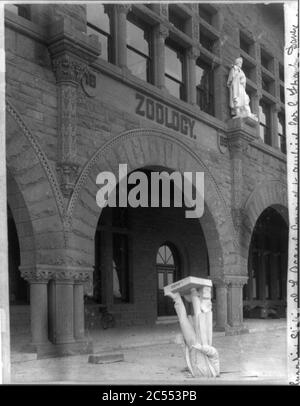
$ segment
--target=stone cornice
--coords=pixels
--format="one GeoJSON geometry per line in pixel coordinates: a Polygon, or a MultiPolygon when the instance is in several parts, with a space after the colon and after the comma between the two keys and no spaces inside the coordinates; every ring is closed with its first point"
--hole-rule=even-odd
{"type": "Polygon", "coordinates": [[[101,46],[96,36],[92,35],[90,36],[75,29],[70,20],[65,18],[55,22],[49,27],[49,37],[48,44],[49,50],[53,58],[56,58],[67,53],[76,57],[88,64],[95,60],[101,53],[101,46]]]}

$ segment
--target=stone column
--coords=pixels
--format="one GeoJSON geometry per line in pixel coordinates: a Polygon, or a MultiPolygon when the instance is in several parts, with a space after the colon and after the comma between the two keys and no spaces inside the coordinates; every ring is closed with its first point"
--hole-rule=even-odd
{"type": "Polygon", "coordinates": [[[168,28],[162,24],[160,24],[155,28],[154,35],[154,83],[158,88],[166,90],[165,85],[165,41],[169,34],[168,28]]]}
{"type": "Polygon", "coordinates": [[[127,15],[131,8],[131,5],[125,4],[119,4],[115,6],[116,18],[117,23],[115,27],[116,43],[116,63],[119,67],[123,68],[127,68],[127,29],[126,25],[127,15]]]}
{"type": "Polygon", "coordinates": [[[49,343],[48,336],[48,283],[52,273],[48,269],[32,268],[20,267],[21,275],[30,285],[30,309],[31,327],[32,343],[33,345],[40,344],[45,344],[49,343]]]}
{"type": "Polygon", "coordinates": [[[196,61],[200,54],[200,50],[199,49],[195,47],[191,47],[187,53],[187,67],[188,65],[187,74],[187,102],[191,103],[192,105],[196,105],[197,100],[196,99],[196,73],[195,75],[196,67],[196,61]]]}
{"type": "Polygon", "coordinates": [[[85,336],[84,319],[84,284],[88,282],[91,277],[93,270],[88,268],[86,269],[79,269],[75,277],[73,298],[74,302],[74,337],[76,341],[84,340],[85,336]]]}
{"type": "Polygon", "coordinates": [[[74,301],[74,336],[75,340],[80,340],[84,339],[84,290],[83,285],[80,281],[76,280],[74,284],[74,293],[73,297],[74,301]]]}
{"type": "Polygon", "coordinates": [[[53,339],[55,344],[67,344],[75,341],[74,336],[74,284],[73,273],[66,270],[54,272],[54,277],[52,295],[53,306],[52,308],[54,312],[53,317],[54,326],[53,327],[53,339]]]}
{"type": "Polygon", "coordinates": [[[228,300],[227,304],[228,308],[228,323],[231,328],[239,330],[243,329],[243,286],[247,281],[247,277],[241,276],[227,276],[228,290],[228,300]]]}
{"type": "Polygon", "coordinates": [[[219,280],[215,280],[217,281],[213,281],[213,282],[216,287],[216,324],[215,329],[218,331],[225,331],[227,327],[227,303],[228,285],[224,282],[226,281],[219,280]]]}

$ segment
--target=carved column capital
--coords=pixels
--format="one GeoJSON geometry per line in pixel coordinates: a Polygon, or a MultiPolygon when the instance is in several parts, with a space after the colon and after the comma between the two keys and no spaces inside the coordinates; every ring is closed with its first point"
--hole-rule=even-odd
{"type": "Polygon", "coordinates": [[[193,46],[188,49],[188,53],[187,54],[189,59],[196,60],[200,55],[200,49],[198,48],[199,47],[193,46]]]}
{"type": "Polygon", "coordinates": [[[223,279],[218,278],[216,279],[211,280],[213,281],[213,285],[217,288],[228,288],[228,281],[227,281],[223,279]]]}
{"type": "Polygon", "coordinates": [[[72,83],[75,85],[79,85],[81,81],[83,76],[87,73],[88,69],[88,65],[74,57],[67,54],[63,54],[53,59],[53,69],[55,73],[56,77],[56,83],[63,83],[65,82],[72,83]]]}
{"type": "Polygon", "coordinates": [[[157,36],[163,39],[164,40],[168,37],[169,33],[169,29],[166,25],[162,24],[159,24],[156,31],[157,36]]]}
{"type": "Polygon", "coordinates": [[[30,267],[24,267],[20,266],[19,268],[21,273],[22,278],[24,278],[27,282],[32,283],[48,283],[48,281],[52,278],[53,274],[52,270],[45,267],[38,267],[40,266],[34,267],[36,266],[30,267]]]}
{"type": "Polygon", "coordinates": [[[69,283],[82,283],[82,284],[87,282],[91,279],[93,271],[93,268],[84,267],[70,266],[66,265],[68,266],[51,266],[52,274],[52,279],[56,281],[56,282],[69,283]]]}
{"type": "Polygon", "coordinates": [[[243,288],[243,286],[247,283],[248,279],[248,276],[233,276],[235,275],[229,276],[229,275],[225,277],[226,285],[227,283],[228,287],[239,288],[243,288]]]}
{"type": "Polygon", "coordinates": [[[115,7],[117,12],[120,13],[128,14],[129,11],[131,11],[132,6],[128,4],[116,4],[115,7]]]}

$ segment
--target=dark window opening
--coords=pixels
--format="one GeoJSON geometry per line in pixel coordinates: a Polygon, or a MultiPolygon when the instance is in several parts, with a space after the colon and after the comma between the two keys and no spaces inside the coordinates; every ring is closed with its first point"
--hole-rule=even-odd
{"type": "Polygon", "coordinates": [[[215,40],[210,37],[205,33],[203,31],[200,26],[200,44],[209,51],[212,52],[214,51],[215,40]]]}
{"type": "Polygon", "coordinates": [[[127,64],[130,71],[136,76],[143,80],[148,82],[152,82],[151,61],[151,29],[140,19],[132,13],[129,13],[127,17],[127,64]]]}
{"type": "Polygon", "coordinates": [[[198,10],[199,16],[209,24],[212,25],[213,23],[213,15],[215,14],[210,11],[204,6],[199,4],[198,6],[198,10]]]}
{"type": "Polygon", "coordinates": [[[240,33],[240,48],[246,53],[250,55],[251,55],[252,47],[253,42],[249,39],[242,33],[240,33]]]}
{"type": "Polygon", "coordinates": [[[158,316],[162,316],[171,315],[175,314],[174,306],[164,295],[164,286],[171,284],[180,279],[180,274],[178,256],[175,248],[171,244],[165,243],[158,249],[156,257],[156,264],[158,284],[158,316]]]}
{"type": "Polygon", "coordinates": [[[274,82],[267,77],[268,76],[262,75],[262,89],[267,92],[271,94],[273,94],[273,92],[274,82]]]}
{"type": "Polygon", "coordinates": [[[286,153],[286,141],[285,122],[285,117],[284,113],[279,113],[277,117],[278,123],[278,142],[280,150],[284,153],[286,153]]]}
{"type": "Polygon", "coordinates": [[[284,66],[280,64],[279,65],[279,79],[284,82],[284,66]]]}
{"type": "Polygon", "coordinates": [[[264,143],[271,145],[271,130],[270,126],[271,124],[271,120],[270,105],[262,101],[261,101],[259,106],[259,110],[260,130],[260,136],[264,143]]]}
{"type": "Polygon", "coordinates": [[[280,99],[282,103],[285,103],[285,91],[283,86],[280,86],[280,99]]]}
{"type": "Polygon", "coordinates": [[[273,59],[273,58],[264,51],[261,48],[261,65],[266,69],[271,71],[272,69],[271,63],[273,59]]]}
{"type": "Polygon", "coordinates": [[[212,65],[203,61],[198,59],[196,66],[196,82],[197,104],[201,110],[209,114],[214,115],[214,96],[213,98],[214,92],[213,88],[214,86],[214,75],[212,65]]]}
{"type": "Polygon", "coordinates": [[[86,4],[87,18],[87,34],[91,35],[92,34],[97,35],[101,44],[101,53],[100,57],[105,60],[109,62],[113,62],[113,48],[111,31],[111,19],[109,15],[105,11],[105,6],[100,4],[86,4]]]}
{"type": "Polygon", "coordinates": [[[166,40],[165,47],[165,83],[166,87],[171,94],[176,97],[184,101],[186,97],[185,92],[184,67],[184,51],[177,46],[174,42],[170,40],[166,40]]]}
{"type": "Polygon", "coordinates": [[[180,12],[171,5],[169,5],[169,22],[174,25],[174,27],[183,32],[185,32],[186,21],[180,14],[180,12]]]}
{"type": "Polygon", "coordinates": [[[30,7],[29,5],[22,5],[10,4],[6,4],[5,6],[7,10],[8,10],[28,20],[32,19],[31,18],[30,7]]]}

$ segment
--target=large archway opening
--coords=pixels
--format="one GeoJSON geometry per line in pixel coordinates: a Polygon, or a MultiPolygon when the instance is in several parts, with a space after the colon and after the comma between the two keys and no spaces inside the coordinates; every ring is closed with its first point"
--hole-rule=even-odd
{"type": "Polygon", "coordinates": [[[19,239],[15,222],[12,212],[8,204],[7,207],[7,219],[8,241],[8,258],[9,280],[9,299],[10,323],[11,345],[12,350],[14,351],[18,349],[21,343],[29,341],[30,337],[30,330],[29,287],[28,283],[22,278],[19,268],[20,264],[20,250],[19,239]]]}
{"type": "Polygon", "coordinates": [[[269,207],[262,212],[256,223],[253,231],[249,250],[248,265],[248,273],[249,279],[247,285],[244,286],[243,296],[244,302],[244,317],[253,318],[272,318],[285,317],[286,311],[286,285],[287,269],[288,247],[288,227],[286,222],[282,216],[274,207],[269,207]]]}
{"type": "MultiPolygon", "coordinates": [[[[209,273],[208,253],[204,233],[198,218],[186,218],[185,213],[187,206],[174,207],[175,183],[170,181],[170,207],[164,207],[160,195],[158,207],[151,207],[150,200],[147,207],[106,207],[102,210],[95,235],[95,260],[93,280],[93,294],[89,302],[102,306],[106,306],[114,315],[118,325],[127,325],[149,323],[154,323],[159,316],[174,315],[172,299],[163,297],[163,287],[183,277],[190,275],[201,277],[207,277],[209,273]]],[[[141,168],[138,172],[143,172],[148,180],[149,194],[150,199],[151,172],[165,170],[164,168],[141,168]]],[[[94,320],[89,326],[98,326],[98,321],[94,320]]],[[[99,316],[99,311],[93,311],[94,317],[99,316]]],[[[134,186],[128,185],[128,195],[134,186]]]]}

